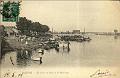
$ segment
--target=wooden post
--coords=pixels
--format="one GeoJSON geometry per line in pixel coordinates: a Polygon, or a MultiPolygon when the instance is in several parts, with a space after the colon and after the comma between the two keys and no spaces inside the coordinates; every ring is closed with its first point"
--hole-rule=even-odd
{"type": "Polygon", "coordinates": [[[40,64],[42,64],[42,57],[40,57],[40,64]]]}

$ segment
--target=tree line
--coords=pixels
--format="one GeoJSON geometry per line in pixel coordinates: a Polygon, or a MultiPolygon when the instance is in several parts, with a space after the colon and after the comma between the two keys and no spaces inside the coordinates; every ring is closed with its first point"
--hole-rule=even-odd
{"type": "Polygon", "coordinates": [[[43,25],[38,22],[34,22],[30,20],[29,20],[25,17],[20,17],[18,22],[16,22],[16,26],[19,31],[24,35],[28,35],[29,36],[36,33],[39,34],[39,35],[49,31],[49,27],[47,25],[43,25]]]}

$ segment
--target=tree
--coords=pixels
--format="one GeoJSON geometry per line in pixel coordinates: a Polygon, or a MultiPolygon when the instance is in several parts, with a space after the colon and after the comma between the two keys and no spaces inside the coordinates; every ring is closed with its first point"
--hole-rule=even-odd
{"type": "Polygon", "coordinates": [[[36,32],[40,34],[40,33],[44,33],[49,31],[49,27],[47,25],[43,25],[38,22],[33,22],[30,20],[26,19],[26,17],[20,17],[19,20],[19,22],[16,22],[17,29],[20,30],[22,34],[30,36],[31,35],[31,31],[34,32],[36,32]]]}
{"type": "Polygon", "coordinates": [[[29,34],[31,29],[30,30],[31,26],[30,28],[32,22],[29,20],[25,18],[27,17],[21,17],[20,19],[19,17],[19,22],[16,22],[17,29],[20,30],[22,34],[24,34],[28,35],[29,34]]]}
{"type": "Polygon", "coordinates": [[[41,32],[45,32],[49,31],[49,27],[46,25],[42,25],[41,28],[41,32]]]}
{"type": "Polygon", "coordinates": [[[33,22],[33,26],[32,24],[33,29],[32,30],[37,32],[41,32],[41,26],[43,25],[38,22],[33,22]]]}

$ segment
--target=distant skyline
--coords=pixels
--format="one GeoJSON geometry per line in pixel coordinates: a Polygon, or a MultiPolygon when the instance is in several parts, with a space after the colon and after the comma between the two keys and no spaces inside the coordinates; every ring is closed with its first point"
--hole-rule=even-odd
{"type": "MultiPolygon", "coordinates": [[[[59,31],[70,31],[78,29],[79,30],[84,31],[84,27],[85,28],[87,32],[112,32],[115,30],[113,29],[118,29],[120,32],[120,2],[118,1],[23,1],[21,7],[21,12],[20,16],[25,17],[35,22],[39,22],[42,24],[48,25],[52,31],[52,27],[55,31],[61,32],[59,31]]],[[[2,24],[7,25],[16,25],[13,23],[5,23],[1,22],[2,24]]]]}

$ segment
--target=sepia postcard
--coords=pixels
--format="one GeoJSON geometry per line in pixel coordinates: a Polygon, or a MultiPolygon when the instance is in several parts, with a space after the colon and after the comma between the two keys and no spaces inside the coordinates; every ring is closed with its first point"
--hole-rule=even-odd
{"type": "Polygon", "coordinates": [[[120,0],[0,0],[0,78],[120,78],[120,0]]]}

